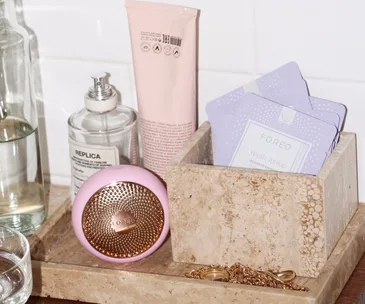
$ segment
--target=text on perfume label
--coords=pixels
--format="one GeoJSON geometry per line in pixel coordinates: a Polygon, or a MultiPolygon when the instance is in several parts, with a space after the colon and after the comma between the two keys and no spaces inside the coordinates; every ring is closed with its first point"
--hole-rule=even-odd
{"type": "Polygon", "coordinates": [[[100,155],[96,153],[89,153],[77,150],[75,150],[75,153],[80,156],[83,157],[95,159],[101,159],[100,155]]]}

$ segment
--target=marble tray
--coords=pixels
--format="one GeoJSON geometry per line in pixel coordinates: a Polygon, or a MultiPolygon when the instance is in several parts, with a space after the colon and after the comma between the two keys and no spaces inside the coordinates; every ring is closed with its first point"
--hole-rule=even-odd
{"type": "Polygon", "coordinates": [[[302,303],[334,303],[365,250],[365,205],[360,204],[359,208],[343,234],[318,278],[317,279],[298,277],[295,282],[309,287],[309,292],[294,291],[260,287],[205,281],[184,278],[184,273],[198,266],[197,265],[173,262],[172,258],[170,238],[157,252],[145,259],[125,265],[118,265],[104,262],[89,254],[79,243],[74,235],[70,220],[70,203],[66,198],[68,194],[68,188],[52,186],[50,191],[49,216],[46,222],[30,239],[34,281],[33,295],[48,296],[60,299],[77,300],[93,303],[143,303],[147,301],[151,304],[172,303],[261,303],[269,304],[302,303]]]}

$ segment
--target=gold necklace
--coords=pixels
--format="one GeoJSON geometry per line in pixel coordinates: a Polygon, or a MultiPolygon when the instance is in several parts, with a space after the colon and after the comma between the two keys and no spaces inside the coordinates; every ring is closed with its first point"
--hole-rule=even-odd
{"type": "Polygon", "coordinates": [[[240,284],[259,286],[294,290],[299,291],[308,291],[309,289],[293,282],[296,276],[295,272],[291,270],[281,271],[282,272],[263,271],[259,271],[243,265],[239,263],[236,263],[231,266],[212,265],[200,267],[189,272],[185,273],[185,277],[205,280],[226,282],[240,284]]]}

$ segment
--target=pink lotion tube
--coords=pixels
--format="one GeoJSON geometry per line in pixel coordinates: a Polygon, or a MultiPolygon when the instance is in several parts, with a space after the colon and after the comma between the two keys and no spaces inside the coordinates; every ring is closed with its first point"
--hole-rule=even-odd
{"type": "Polygon", "coordinates": [[[174,155],[183,145],[196,129],[196,55],[197,9],[165,4],[126,0],[126,7],[128,16],[138,103],[138,107],[142,142],[144,167],[152,171],[164,179],[167,165],[174,155]]]}

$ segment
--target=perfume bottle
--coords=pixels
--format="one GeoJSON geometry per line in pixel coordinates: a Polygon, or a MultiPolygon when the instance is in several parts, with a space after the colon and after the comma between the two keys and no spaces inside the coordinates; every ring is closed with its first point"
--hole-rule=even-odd
{"type": "Polygon", "coordinates": [[[71,200],[73,201],[79,189],[88,178],[99,170],[109,166],[126,164],[133,165],[139,165],[140,160],[139,153],[137,118],[137,113],[132,109],[123,105],[118,105],[118,96],[115,90],[108,84],[106,84],[106,74],[102,73],[91,77],[94,81],[94,84],[85,95],[85,108],[71,115],[68,120],[69,139],[69,143],[71,167],[71,200]]]}
{"type": "Polygon", "coordinates": [[[5,225],[17,230],[27,236],[32,234],[44,221],[46,214],[44,191],[38,134],[38,120],[31,67],[29,38],[26,30],[17,23],[13,0],[0,0],[0,225],[5,225]]]}

